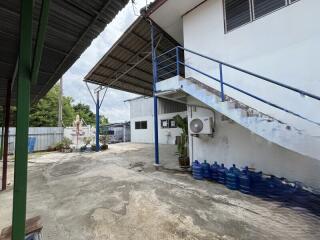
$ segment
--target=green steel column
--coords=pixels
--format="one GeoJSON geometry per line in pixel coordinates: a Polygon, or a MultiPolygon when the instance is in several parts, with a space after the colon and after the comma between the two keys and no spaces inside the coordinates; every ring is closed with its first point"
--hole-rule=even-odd
{"type": "Polygon", "coordinates": [[[19,67],[17,81],[17,112],[16,137],[15,156],[14,181],[13,204],[12,235],[12,240],[24,240],[25,236],[26,201],[27,187],[27,176],[28,154],[28,132],[29,120],[30,98],[31,71],[32,63],[32,13],[34,0],[21,0],[20,21],[20,39],[19,62],[19,67]]]}

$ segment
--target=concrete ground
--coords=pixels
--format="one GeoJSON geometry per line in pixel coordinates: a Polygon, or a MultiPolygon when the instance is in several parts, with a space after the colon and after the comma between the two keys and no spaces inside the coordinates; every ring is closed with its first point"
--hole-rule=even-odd
{"type": "MultiPolygon", "coordinates": [[[[73,153],[69,154],[53,153],[32,156],[29,165],[28,197],[27,216],[41,215],[44,223],[43,235],[45,240],[58,239],[96,240],[112,239],[116,240],[167,239],[173,240],[184,239],[191,240],[238,239],[278,239],[302,240],[307,239],[320,239],[320,218],[307,211],[300,208],[286,208],[279,203],[266,201],[252,196],[248,196],[235,191],[230,191],[221,185],[205,181],[194,181],[190,174],[173,170],[163,169],[157,172],[153,166],[153,145],[148,145],[127,143],[111,145],[109,151],[98,153],[73,153]]],[[[12,187],[10,185],[8,191],[0,193],[0,229],[11,224],[12,187]]],[[[161,145],[161,158],[165,168],[174,168],[177,162],[175,154],[175,146],[161,145]]],[[[8,172],[12,178],[12,161],[8,172]]]]}

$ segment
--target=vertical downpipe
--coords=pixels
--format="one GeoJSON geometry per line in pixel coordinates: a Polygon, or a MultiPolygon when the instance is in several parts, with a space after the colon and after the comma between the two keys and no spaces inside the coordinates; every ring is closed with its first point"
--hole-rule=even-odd
{"type": "Polygon", "coordinates": [[[156,54],[154,34],[154,27],[151,21],[151,35],[152,53],[153,73],[153,90],[154,110],[154,131],[155,151],[155,166],[159,166],[160,163],[159,158],[159,151],[158,132],[158,99],[156,95],[156,85],[158,76],[157,75],[157,65],[156,54]]]}
{"type": "Polygon", "coordinates": [[[100,120],[99,111],[100,107],[99,104],[100,106],[99,99],[99,89],[97,92],[96,109],[96,152],[99,152],[100,148],[99,138],[100,132],[100,120]]]}
{"type": "Polygon", "coordinates": [[[19,67],[17,81],[17,110],[16,117],[17,121],[16,128],[15,164],[14,171],[13,209],[12,226],[12,240],[25,240],[25,227],[26,211],[27,179],[28,155],[28,133],[29,121],[30,99],[31,72],[32,64],[32,13],[34,0],[21,0],[20,21],[20,33],[19,56],[19,67]]]}

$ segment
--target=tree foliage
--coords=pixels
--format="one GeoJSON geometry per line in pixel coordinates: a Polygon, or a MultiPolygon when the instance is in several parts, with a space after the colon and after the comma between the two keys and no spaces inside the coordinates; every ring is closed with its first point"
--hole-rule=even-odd
{"type": "MultiPolygon", "coordinates": [[[[60,87],[57,83],[43,98],[31,107],[30,112],[30,121],[29,123],[30,127],[56,127],[58,124],[58,100],[60,92],[60,87]]],[[[74,101],[72,97],[67,96],[63,96],[62,103],[63,101],[63,126],[72,126],[75,118],[77,114],[84,120],[85,124],[90,125],[95,125],[95,114],[90,110],[90,106],[83,103],[73,104],[74,101]]],[[[11,121],[10,126],[15,126],[16,111],[15,107],[11,107],[11,121]]],[[[107,124],[108,120],[102,115],[100,115],[100,120],[101,124],[107,124]]],[[[0,125],[3,126],[3,109],[0,109],[0,125]]]]}

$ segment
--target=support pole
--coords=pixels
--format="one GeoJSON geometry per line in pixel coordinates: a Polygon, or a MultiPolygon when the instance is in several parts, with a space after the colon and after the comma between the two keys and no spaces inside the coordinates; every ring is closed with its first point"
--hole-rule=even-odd
{"type": "MultiPolygon", "coordinates": [[[[2,160],[3,152],[3,146],[4,132],[4,119],[3,122],[1,129],[1,143],[0,154],[2,160]]],[[[4,111],[4,106],[3,109],[4,111]]],[[[3,115],[4,117],[4,112],[3,115]]]]}
{"type": "Polygon", "coordinates": [[[31,70],[32,68],[32,20],[33,0],[21,0],[20,21],[20,34],[19,57],[19,66],[17,84],[17,114],[16,135],[15,160],[14,179],[13,202],[12,233],[12,240],[23,240],[25,236],[26,200],[27,186],[28,144],[28,131],[29,121],[30,99],[31,70]]]}
{"type": "Polygon", "coordinates": [[[156,85],[158,78],[157,73],[158,75],[157,66],[156,52],[155,43],[155,30],[153,25],[151,21],[151,35],[152,53],[153,73],[153,90],[154,110],[154,134],[155,154],[155,166],[159,166],[160,165],[159,156],[159,150],[158,131],[158,99],[156,95],[156,85]]]}
{"type": "Polygon", "coordinates": [[[99,138],[100,132],[100,120],[99,111],[100,107],[99,96],[99,91],[97,91],[96,108],[96,152],[99,152],[100,148],[99,138]]]}
{"type": "Polygon", "coordinates": [[[7,84],[6,100],[5,111],[5,119],[4,124],[5,128],[4,130],[4,134],[3,153],[2,151],[3,157],[3,162],[2,181],[2,190],[6,190],[7,182],[7,172],[8,152],[8,143],[9,135],[10,115],[11,95],[11,91],[12,79],[10,79],[7,84]]]}
{"type": "Polygon", "coordinates": [[[60,128],[62,127],[63,115],[63,79],[61,76],[60,83],[59,99],[58,103],[59,101],[58,117],[58,127],[60,128]]]}

